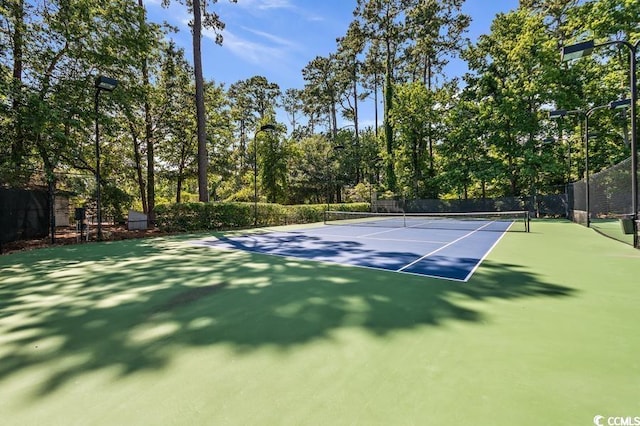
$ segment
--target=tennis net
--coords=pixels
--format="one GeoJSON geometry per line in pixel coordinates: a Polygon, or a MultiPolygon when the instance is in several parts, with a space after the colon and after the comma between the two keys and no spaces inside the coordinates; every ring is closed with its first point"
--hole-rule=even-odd
{"type": "Polygon", "coordinates": [[[486,231],[502,232],[511,231],[529,232],[530,226],[529,211],[483,212],[445,213],[381,213],[359,212],[326,211],[324,224],[329,225],[357,226],[372,227],[402,228],[449,229],[453,230],[486,231]]]}

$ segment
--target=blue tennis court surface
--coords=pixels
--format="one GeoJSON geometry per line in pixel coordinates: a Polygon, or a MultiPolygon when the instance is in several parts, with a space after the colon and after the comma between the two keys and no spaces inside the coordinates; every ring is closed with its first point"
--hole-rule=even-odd
{"type": "Polygon", "coordinates": [[[494,223],[478,223],[474,229],[426,229],[402,227],[333,226],[327,225],[290,231],[279,231],[203,239],[192,243],[197,245],[221,249],[241,250],[250,252],[379,269],[466,282],[512,224],[508,222],[494,223]]]}

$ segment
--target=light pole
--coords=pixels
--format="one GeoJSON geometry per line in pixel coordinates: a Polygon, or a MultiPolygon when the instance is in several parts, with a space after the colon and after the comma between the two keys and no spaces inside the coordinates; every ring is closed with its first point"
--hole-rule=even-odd
{"type": "Polygon", "coordinates": [[[117,86],[119,81],[108,77],[102,76],[98,76],[95,81],[94,85],[96,89],[95,96],[95,137],[96,173],[96,198],[97,220],[97,240],[102,241],[102,225],[101,202],[101,187],[100,164],[99,126],[99,96],[102,91],[112,92],[117,86]]]}
{"type": "MultiPolygon", "coordinates": [[[[584,111],[580,110],[554,110],[549,112],[549,118],[552,119],[558,118],[562,119],[566,116],[573,115],[582,115],[584,111]]],[[[571,179],[571,169],[572,161],[571,154],[572,156],[571,147],[571,143],[570,141],[567,143],[568,147],[568,168],[567,185],[567,189],[571,179]]]]}
{"type": "Polygon", "coordinates": [[[626,108],[630,105],[630,99],[623,99],[621,100],[613,101],[605,105],[595,106],[585,111],[579,110],[556,110],[549,113],[549,118],[560,118],[569,115],[584,115],[584,124],[585,128],[584,132],[585,142],[585,183],[586,187],[585,196],[586,226],[590,227],[590,201],[589,194],[590,190],[589,173],[589,139],[594,136],[589,134],[589,118],[595,111],[603,109],[609,109],[614,110],[626,108]]]}
{"type": "Polygon", "coordinates": [[[265,124],[261,125],[254,135],[254,157],[253,161],[254,175],[254,227],[257,227],[257,216],[258,218],[257,209],[257,200],[258,196],[257,189],[257,152],[258,154],[257,145],[257,137],[260,132],[265,131],[271,131],[276,130],[276,126],[272,124],[265,124]]]}
{"type": "Polygon", "coordinates": [[[589,139],[592,137],[589,133],[589,117],[597,110],[608,108],[608,109],[615,110],[625,108],[629,106],[630,100],[628,99],[622,99],[624,100],[613,101],[606,105],[598,106],[593,107],[586,111],[585,116],[585,145],[586,153],[585,151],[586,187],[586,213],[587,227],[590,227],[590,217],[589,174],[589,139]]]}
{"type": "Polygon", "coordinates": [[[563,47],[561,50],[561,61],[567,61],[580,58],[584,56],[590,55],[595,48],[603,47],[613,45],[624,45],[630,50],[630,90],[631,138],[630,145],[631,153],[632,205],[633,241],[634,247],[638,247],[637,219],[638,217],[638,198],[637,181],[638,175],[637,152],[637,132],[636,119],[637,97],[636,60],[637,50],[640,40],[633,44],[627,41],[619,40],[614,40],[599,44],[595,44],[594,40],[587,41],[563,47]]]}
{"type": "Polygon", "coordinates": [[[604,105],[602,106],[596,106],[591,108],[585,112],[585,180],[586,189],[585,198],[586,222],[586,226],[590,228],[590,185],[589,162],[589,140],[591,137],[595,137],[595,135],[590,135],[589,130],[589,119],[592,114],[597,110],[603,109],[609,106],[604,105]]]}

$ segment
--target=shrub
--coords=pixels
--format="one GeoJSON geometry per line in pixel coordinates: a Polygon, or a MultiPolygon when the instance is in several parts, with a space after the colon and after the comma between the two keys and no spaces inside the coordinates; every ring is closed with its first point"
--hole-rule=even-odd
{"type": "MultiPolygon", "coordinates": [[[[211,203],[197,203],[163,204],[156,206],[156,223],[159,228],[165,231],[225,230],[252,227],[256,216],[254,210],[257,206],[257,226],[274,226],[287,224],[310,223],[323,221],[326,204],[302,205],[285,206],[277,204],[261,203],[225,202],[213,202],[211,203]]],[[[352,203],[348,204],[331,204],[329,209],[344,211],[370,211],[369,203],[352,203]]]]}

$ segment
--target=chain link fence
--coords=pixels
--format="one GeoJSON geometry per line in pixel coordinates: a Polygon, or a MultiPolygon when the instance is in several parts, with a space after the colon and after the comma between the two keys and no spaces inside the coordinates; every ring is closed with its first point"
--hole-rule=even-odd
{"type": "Polygon", "coordinates": [[[39,238],[46,237],[49,232],[50,219],[49,200],[48,192],[44,190],[8,189],[0,189],[0,249],[3,244],[23,239],[39,238]]]}
{"type": "Polygon", "coordinates": [[[394,213],[398,212],[413,213],[452,213],[485,212],[524,211],[529,211],[532,217],[569,217],[569,207],[566,194],[538,194],[533,196],[509,197],[474,199],[454,199],[450,200],[436,199],[392,200],[374,200],[372,207],[373,212],[385,212],[394,213]]]}
{"type": "Polygon", "coordinates": [[[568,190],[571,218],[574,222],[590,227],[604,235],[630,245],[634,244],[634,234],[637,230],[637,226],[631,219],[633,215],[631,171],[631,159],[629,158],[608,168],[589,176],[588,193],[587,198],[587,183],[585,179],[570,184],[568,190]]]}

